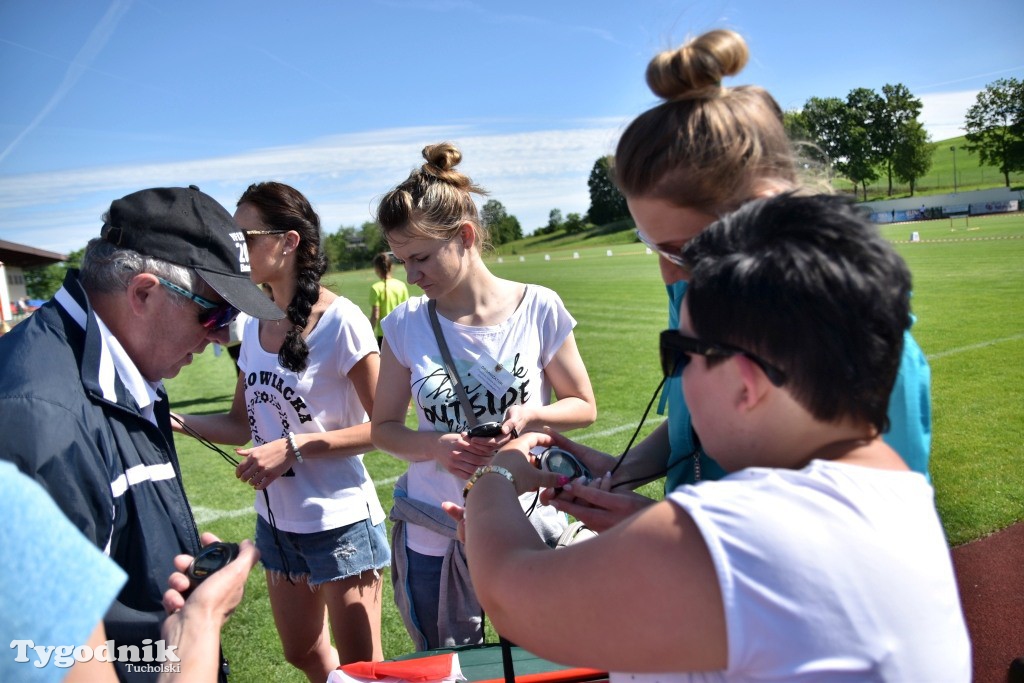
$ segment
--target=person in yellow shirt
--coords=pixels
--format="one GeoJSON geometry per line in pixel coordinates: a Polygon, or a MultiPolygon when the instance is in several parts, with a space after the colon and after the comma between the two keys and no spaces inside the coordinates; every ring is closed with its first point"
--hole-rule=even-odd
{"type": "Polygon", "coordinates": [[[408,292],[406,284],[402,281],[396,279],[391,275],[392,265],[392,260],[389,252],[380,252],[373,258],[373,267],[380,281],[371,284],[370,299],[371,312],[370,319],[379,347],[382,345],[383,333],[380,322],[384,317],[400,304],[408,299],[408,292]]]}

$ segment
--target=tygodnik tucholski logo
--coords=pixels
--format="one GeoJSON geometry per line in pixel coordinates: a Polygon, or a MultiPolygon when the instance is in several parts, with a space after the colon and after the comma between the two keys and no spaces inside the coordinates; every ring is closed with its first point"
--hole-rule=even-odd
{"type": "Polygon", "coordinates": [[[180,673],[180,659],[175,653],[177,646],[169,646],[162,640],[143,639],[141,647],[137,645],[125,645],[117,646],[113,640],[108,640],[94,650],[89,645],[37,645],[31,640],[11,640],[10,648],[15,650],[14,662],[29,663],[38,668],[43,668],[51,663],[58,668],[69,668],[77,662],[97,661],[122,663],[129,672],[180,673]]]}

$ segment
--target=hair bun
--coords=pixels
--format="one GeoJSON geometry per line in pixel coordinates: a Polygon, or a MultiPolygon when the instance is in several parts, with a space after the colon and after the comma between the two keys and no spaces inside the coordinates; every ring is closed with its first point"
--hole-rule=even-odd
{"type": "Polygon", "coordinates": [[[737,75],[748,62],[749,52],[745,40],[737,33],[731,30],[717,29],[706,33],[685,43],[678,48],[661,52],[650,61],[646,74],[647,84],[656,96],[668,100],[712,98],[722,94],[721,82],[724,77],[737,75]]]}
{"type": "Polygon", "coordinates": [[[423,171],[429,174],[442,177],[453,170],[460,162],[462,158],[461,152],[452,142],[443,142],[425,146],[421,153],[427,163],[422,166],[423,171]]]}

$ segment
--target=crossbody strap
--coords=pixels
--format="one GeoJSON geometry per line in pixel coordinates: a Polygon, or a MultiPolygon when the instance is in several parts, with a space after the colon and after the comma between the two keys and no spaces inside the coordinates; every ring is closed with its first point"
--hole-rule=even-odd
{"type": "Polygon", "coordinates": [[[463,412],[470,427],[474,427],[478,422],[468,398],[467,392],[462,384],[461,379],[455,367],[436,313],[436,302],[432,298],[428,303],[428,311],[432,327],[444,362],[446,373],[455,388],[456,394],[462,407],[463,412]]]}

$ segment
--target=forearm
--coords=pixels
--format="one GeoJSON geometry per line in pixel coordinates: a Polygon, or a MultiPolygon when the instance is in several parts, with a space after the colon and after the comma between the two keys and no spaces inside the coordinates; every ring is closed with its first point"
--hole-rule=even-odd
{"type": "Polygon", "coordinates": [[[294,435],[295,442],[304,458],[343,457],[363,454],[375,447],[371,439],[371,426],[369,422],[341,429],[324,432],[298,433],[294,435]]]}
{"type": "Polygon", "coordinates": [[[441,446],[439,438],[442,433],[430,431],[422,432],[411,429],[395,421],[386,421],[373,424],[371,432],[372,443],[377,448],[407,462],[420,462],[433,459],[435,451],[441,446]]]}
{"type": "Polygon", "coordinates": [[[215,443],[241,446],[247,444],[251,439],[251,431],[245,418],[239,419],[230,413],[203,415],[175,414],[183,423],[188,430],[181,428],[172,418],[172,425],[176,431],[184,433],[195,432],[206,439],[215,443]]]}
{"type": "Polygon", "coordinates": [[[632,448],[622,457],[622,461],[614,473],[611,484],[613,489],[619,486],[624,486],[633,489],[664,476],[670,452],[668,422],[664,421],[648,437],[632,448]]]}
{"type": "Polygon", "coordinates": [[[159,679],[160,683],[169,683],[175,681],[215,682],[220,665],[220,632],[224,620],[218,618],[212,613],[193,609],[190,604],[166,620],[162,635],[167,643],[178,647],[175,652],[181,661],[178,665],[179,673],[162,673],[159,679]]]}
{"type": "Polygon", "coordinates": [[[579,397],[571,396],[556,401],[551,404],[530,409],[526,427],[530,430],[539,430],[546,426],[560,432],[581,428],[591,425],[596,418],[596,407],[593,403],[579,397]]]}
{"type": "MultiPolygon", "coordinates": [[[[514,485],[499,474],[487,474],[477,480],[466,498],[466,549],[471,575],[480,578],[474,581],[474,588],[487,613],[499,613],[508,607],[511,594],[506,589],[511,586],[521,586],[523,574],[518,569],[533,553],[549,551],[523,512],[514,485]]],[[[498,455],[494,461],[496,465],[502,461],[503,455],[498,455]]]]}

